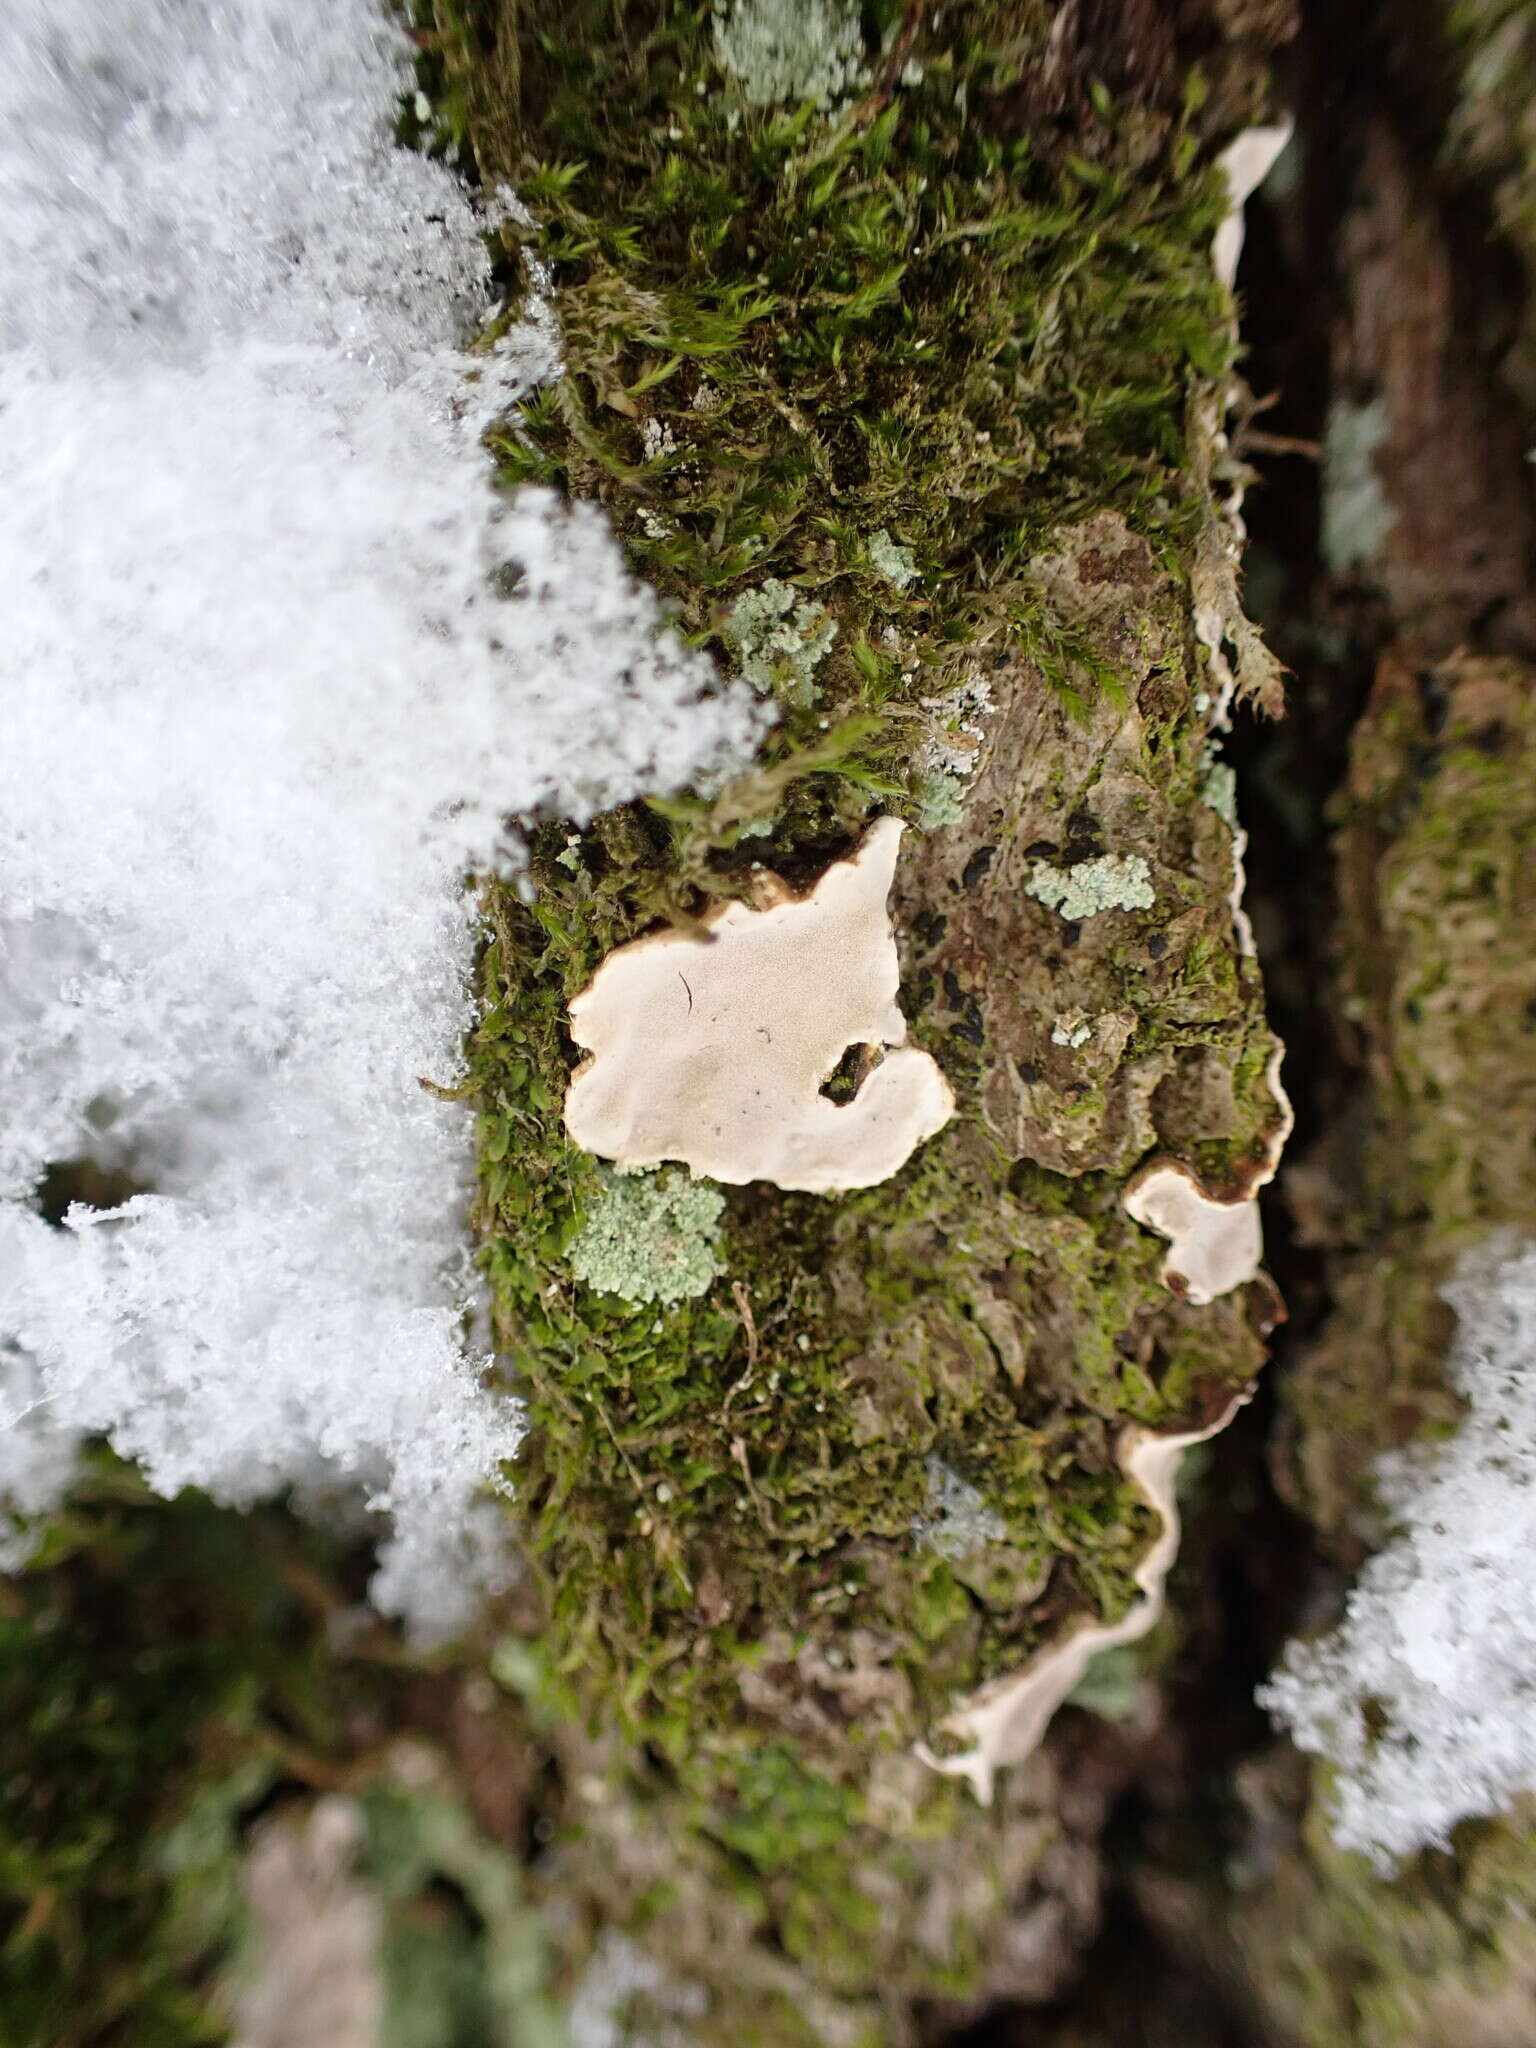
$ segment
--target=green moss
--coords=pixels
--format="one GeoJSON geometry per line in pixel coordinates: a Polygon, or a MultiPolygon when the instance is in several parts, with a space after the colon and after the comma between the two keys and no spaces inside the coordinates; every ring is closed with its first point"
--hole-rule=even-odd
{"type": "Polygon", "coordinates": [[[496,443],[506,478],[549,481],[603,501],[638,567],[668,594],[687,633],[732,657],[726,625],[742,597],[789,591],[839,630],[817,671],[815,702],[794,662],[772,678],[788,712],[769,758],[823,746],[828,728],[867,715],[842,790],[824,788],[840,823],[861,815],[875,781],[908,788],[912,707],[963,682],[977,649],[1040,632],[1041,610],[1028,565],[1062,522],[1115,503],[1170,549],[1197,532],[1204,504],[1183,463],[1190,378],[1222,370],[1231,346],[1206,254],[1221,202],[1186,130],[1170,120],[1159,164],[1120,165],[1110,129],[1093,137],[1094,156],[1038,151],[1011,113],[1013,81],[1047,34],[1046,10],[967,7],[916,38],[923,82],[894,86],[829,122],[808,105],[785,115],[749,109],[722,87],[709,8],[580,7],[504,17],[497,61],[517,36],[521,89],[473,129],[485,175],[510,178],[533,209],[571,368],[561,385],[534,397],[496,443]]]}
{"type": "Polygon", "coordinates": [[[311,1764],[320,1773],[339,1755],[345,1713],[368,1689],[358,1673],[329,1664],[322,1630],[291,1582],[314,1583],[324,1548],[271,1511],[243,1519],[192,1494],[159,1503],[129,1470],[104,1457],[93,1458],[70,1506],[53,1520],[36,1565],[7,1582],[0,1597],[0,1935],[5,1947],[5,1998],[0,2034],[9,2048],[87,2048],[128,2038],[152,2048],[203,2048],[226,2036],[209,1994],[211,1971],[230,1954],[239,1929],[238,1820],[279,1778],[311,1764]]]}
{"type": "MultiPolygon", "coordinates": [[[[1137,1060],[1212,1045],[1234,1067],[1264,1035],[1255,984],[1237,971],[1224,901],[1229,850],[1187,828],[1205,767],[1184,579],[1211,505],[1186,429],[1192,397],[1230,363],[1226,305],[1207,258],[1222,200],[1179,105],[1122,139],[1107,113],[1074,146],[1046,144],[1018,111],[1018,78],[1046,49],[1048,9],[975,5],[900,25],[893,9],[866,18],[870,91],[840,108],[756,106],[721,73],[716,15],[703,5],[485,9],[478,43],[517,84],[469,120],[480,170],[517,186],[536,224],[505,233],[509,267],[529,248],[546,267],[569,370],[492,436],[505,482],[536,480],[602,502],[635,567],[663,592],[682,631],[773,699],[778,718],[753,767],[719,791],[638,802],[576,831],[550,820],[531,833],[526,887],[485,886],[484,1013],[468,1051],[480,1122],[479,1221],[502,1351],[514,1364],[533,1424],[515,1476],[519,1518],[543,1606],[538,1691],[645,1748],[643,1807],[703,1896],[722,1886],[758,1936],[856,2004],[881,1982],[959,1991],[978,1958],[963,1930],[921,1956],[858,1888],[861,1865],[899,1892],[963,1796],[931,1774],[886,1806],[870,1790],[965,1689],[1017,1663],[1079,1610],[1125,1611],[1152,1520],[1113,1457],[1121,1421],[1175,1422],[1259,1361],[1239,1304],[1187,1311],[1160,1286],[1161,1243],[1126,1219],[1097,1128],[1118,1114],[1114,1059],[1090,1082],[1063,1079],[1054,1127],[1082,1126],[1090,1169],[1057,1174],[1000,1134],[985,1092],[1009,1067],[957,972],[924,969],[914,921],[903,1006],[958,1090],[958,1118],[884,1186],[832,1200],[757,1185],[725,1191],[717,1251],[732,1279],[648,1314],[577,1280],[582,1245],[615,1184],[566,1143],[559,1115],[572,1064],[564,1008],[612,947],[748,889],[757,862],[803,886],[880,811],[985,843],[1036,835],[974,794],[973,746],[993,706],[1039,705],[1039,768],[1066,872],[1120,851],[1094,839],[1101,779],[1140,777],[1139,814],[1174,820],[1159,868],[1128,852],[1125,928],[1105,950],[1091,1011],[1130,1016],[1137,1060]],[[920,1542],[933,1460],[964,1478],[997,1517],[1003,1540],[953,1559],[920,1542]],[[1166,670],[1165,709],[1134,722],[1152,670],[1166,670]]],[[[940,926],[956,872],[922,907],[940,926]]]]}

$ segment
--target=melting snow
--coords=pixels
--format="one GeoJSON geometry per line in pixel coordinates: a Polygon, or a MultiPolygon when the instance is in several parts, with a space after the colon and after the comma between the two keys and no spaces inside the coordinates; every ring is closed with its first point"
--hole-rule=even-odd
{"type": "Polygon", "coordinates": [[[1424,1844],[1444,1844],[1457,1821],[1498,1810],[1517,1792],[1536,1790],[1536,1588],[1531,1569],[1536,1519],[1536,1248],[1495,1243],[1464,1259],[1445,1295],[1461,1319],[1450,1359],[1450,1379],[1470,1405],[1457,1435],[1448,1443],[1419,1445],[1381,1460],[1377,1479],[1384,1504],[1399,1526],[1395,1539],[1365,1567],[1336,1630],[1318,1641],[1296,1645],[1260,1697],[1306,1749],[1333,1760],[1333,1830],[1343,1846],[1365,1851],[1383,1866],[1424,1844]]]}
{"type": "Polygon", "coordinates": [[[546,805],[574,815],[713,772],[750,746],[759,713],[663,627],[654,598],[629,579],[599,514],[534,493],[499,501],[478,438],[487,417],[557,362],[548,320],[535,318],[488,361],[461,352],[492,297],[479,217],[452,172],[391,145],[409,47],[363,0],[13,0],[0,17],[0,569],[8,606],[0,667],[0,1430],[0,1491],[23,1513],[56,1498],[81,1435],[104,1433],[166,1492],[194,1482],[237,1504],[289,1482],[315,1496],[359,1487],[394,1520],[375,1595],[430,1630],[461,1620],[477,1530],[476,1493],[518,1441],[518,1404],[487,1389],[463,1334],[471,1290],[462,1232],[469,1112],[426,1096],[417,1077],[451,1078],[466,1021],[474,923],[463,871],[496,850],[502,818],[546,805]],[[121,1208],[44,1222],[34,1195],[48,1163],[87,1156],[152,1189],[121,1208]]]}

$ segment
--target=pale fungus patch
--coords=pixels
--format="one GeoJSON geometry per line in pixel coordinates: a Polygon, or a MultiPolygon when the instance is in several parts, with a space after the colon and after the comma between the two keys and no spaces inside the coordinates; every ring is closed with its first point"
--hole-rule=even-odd
{"type": "Polygon", "coordinates": [[[1163,1613],[1165,1584],[1179,1548],[1181,1530],[1175,1494],[1175,1480],[1186,1450],[1224,1430],[1247,1396],[1233,1401],[1213,1425],[1187,1433],[1160,1435],[1133,1425],[1123,1433],[1117,1450],[1121,1468],[1160,1519],[1159,1532],[1134,1573],[1142,1597],[1115,1624],[1085,1623],[1064,1639],[1040,1651],[1021,1668],[988,1684],[944,1720],[939,1733],[969,1745],[958,1754],[941,1758],[921,1743],[917,1752],[935,1771],[965,1778],[980,1804],[990,1805],[996,1770],[1024,1762],[1038,1746],[1057,1710],[1080,1685],[1092,1661],[1105,1652],[1141,1640],[1163,1613]]]}
{"type": "Polygon", "coordinates": [[[1202,1306],[1257,1277],[1263,1249],[1257,1194],[1274,1176],[1294,1122],[1293,1110],[1280,1078],[1283,1049],[1277,1045],[1268,1062],[1266,1081],[1275,1102],[1275,1118],[1263,1153],[1232,1191],[1213,1195],[1187,1163],[1168,1157],[1155,1158],[1132,1177],[1122,1194],[1122,1204],[1133,1220],[1171,1240],[1162,1268],[1163,1284],[1193,1305],[1202,1306]]]}
{"type": "Polygon", "coordinates": [[[1146,1167],[1124,1191],[1123,1205],[1133,1220],[1171,1240],[1162,1271],[1163,1283],[1194,1305],[1203,1305],[1255,1278],[1262,1256],[1262,1231],[1255,1199],[1221,1200],[1208,1194],[1193,1171],[1179,1160],[1161,1160],[1146,1167]]]}
{"type": "Polygon", "coordinates": [[[735,901],[708,914],[702,933],[667,931],[618,948],[570,1005],[570,1032],[589,1057],[573,1076],[564,1111],[567,1132],[581,1148],[631,1169],[679,1160],[697,1175],[732,1185],[760,1179],[794,1191],[823,1192],[874,1185],[890,1177],[954,1112],[950,1086],[931,1055],[905,1044],[906,1023],[897,1001],[899,962],[886,904],[903,826],[889,816],[874,823],[854,855],[829,867],[806,895],[794,896],[764,871],[760,894],[774,898],[762,909],[735,901]],[[836,1103],[822,1089],[854,1046],[863,1070],[851,1100],[836,1103]]]}

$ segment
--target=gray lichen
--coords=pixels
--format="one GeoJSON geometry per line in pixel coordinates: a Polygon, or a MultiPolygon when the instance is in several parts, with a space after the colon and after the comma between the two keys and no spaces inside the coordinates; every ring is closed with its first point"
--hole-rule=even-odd
{"type": "Polygon", "coordinates": [[[1394,517],[1373,460],[1387,433],[1386,409],[1381,399],[1364,405],[1336,398],[1329,412],[1324,441],[1321,547],[1327,565],[1336,576],[1366,567],[1379,556],[1394,517]]]}
{"type": "Polygon", "coordinates": [[[883,527],[872,535],[868,543],[869,562],[875,571],[900,590],[918,577],[919,571],[915,555],[911,549],[894,541],[883,527]]]}
{"type": "Polygon", "coordinates": [[[713,33],[718,60],[739,82],[750,106],[758,107],[809,102],[823,109],[856,88],[865,74],[858,8],[835,0],[735,0],[728,12],[717,14],[713,33]]]}
{"type": "Polygon", "coordinates": [[[656,1173],[628,1174],[603,1170],[602,1193],[568,1250],[576,1278],[592,1289],[638,1303],[670,1303],[703,1294],[724,1269],[715,1245],[725,1198],[713,1184],[667,1170],[656,1173]]]}
{"type": "Polygon", "coordinates": [[[1201,801],[1218,815],[1234,832],[1237,828],[1236,775],[1232,766],[1211,754],[1200,793],[1201,801]]]}
{"type": "Polygon", "coordinates": [[[1027,892],[1071,922],[1078,922],[1110,910],[1151,909],[1155,900],[1147,860],[1141,855],[1123,856],[1103,855],[1075,863],[1065,870],[1037,861],[1025,886],[1027,892]]]}
{"type": "Polygon", "coordinates": [[[924,777],[918,790],[917,826],[926,833],[959,823],[964,814],[963,794],[965,785],[959,776],[946,773],[934,773],[924,777]]]}
{"type": "Polygon", "coordinates": [[[724,624],[725,637],[736,652],[742,676],[763,695],[785,695],[794,703],[807,704],[815,699],[814,673],[835,642],[838,626],[822,606],[810,600],[797,601],[795,589],[777,578],[768,578],[759,588],[741,593],[724,624]]]}
{"type": "Polygon", "coordinates": [[[937,1457],[926,1460],[928,1494],[925,1514],[913,1519],[913,1535],[921,1543],[952,1562],[972,1558],[987,1547],[1007,1540],[1009,1530],[999,1514],[987,1505],[980,1492],[937,1457]]]}

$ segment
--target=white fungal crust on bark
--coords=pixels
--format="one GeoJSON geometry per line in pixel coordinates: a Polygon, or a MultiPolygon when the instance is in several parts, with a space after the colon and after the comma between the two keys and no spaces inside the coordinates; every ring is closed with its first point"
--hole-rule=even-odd
{"type": "Polygon", "coordinates": [[[1122,1204],[1133,1220],[1171,1240],[1161,1276],[1165,1285],[1193,1305],[1202,1306],[1256,1278],[1263,1255],[1262,1229],[1257,1200],[1259,1190],[1273,1179],[1295,1118],[1280,1077],[1283,1049],[1276,1045],[1265,1076],[1276,1105],[1276,1121],[1263,1156],[1235,1190],[1213,1195],[1190,1166],[1172,1157],[1155,1158],[1135,1174],[1122,1193],[1122,1204]]]}
{"type": "Polygon", "coordinates": [[[1181,1531],[1174,1484],[1186,1450],[1224,1430],[1248,1397],[1246,1392],[1230,1403],[1214,1424],[1192,1432],[1162,1435],[1132,1425],[1121,1434],[1117,1454],[1122,1469],[1160,1518],[1159,1532],[1134,1573],[1142,1597],[1114,1624],[1085,1622],[1064,1639],[1038,1652],[1018,1670],[991,1682],[946,1718],[938,1732],[969,1744],[961,1753],[940,1758],[926,1744],[918,1744],[920,1758],[941,1774],[966,1778],[980,1804],[990,1805],[997,1770],[1024,1762],[1038,1746],[1056,1712],[1080,1682],[1093,1658],[1103,1652],[1142,1639],[1163,1614],[1165,1582],[1179,1550],[1181,1531]]]}
{"type": "Polygon", "coordinates": [[[1124,1192],[1122,1204],[1134,1220],[1171,1240],[1162,1270],[1164,1284],[1195,1306],[1201,1306],[1255,1278],[1262,1258],[1262,1232],[1256,1199],[1222,1200],[1209,1195],[1191,1169],[1177,1159],[1156,1161],[1140,1172],[1124,1192]]]}
{"type": "Polygon", "coordinates": [[[806,895],[794,896],[764,873],[765,909],[733,902],[708,915],[703,934],[666,931],[618,948],[569,1007],[571,1035],[590,1056],[573,1076],[564,1111],[566,1130],[581,1148],[634,1169],[680,1160],[697,1175],[732,1185],[762,1179],[788,1190],[823,1192],[872,1186],[890,1177],[954,1112],[954,1096],[932,1056],[905,1043],[906,1023],[897,1001],[899,960],[886,902],[904,827],[890,816],[874,823],[852,858],[831,865],[806,895]],[[839,1104],[821,1091],[851,1046],[865,1048],[866,1070],[851,1100],[839,1104]]]}

